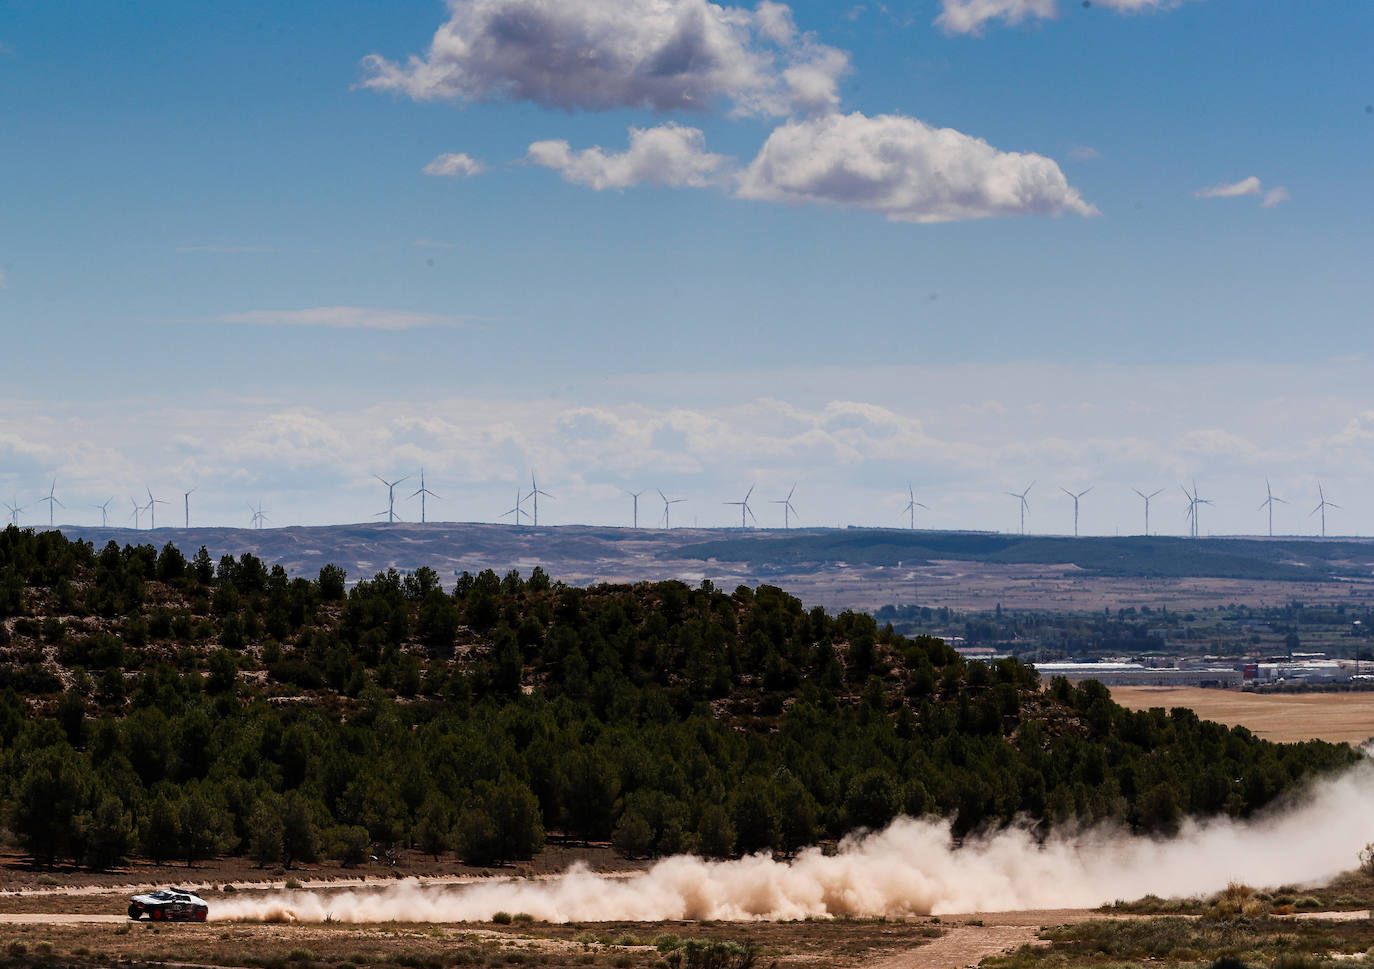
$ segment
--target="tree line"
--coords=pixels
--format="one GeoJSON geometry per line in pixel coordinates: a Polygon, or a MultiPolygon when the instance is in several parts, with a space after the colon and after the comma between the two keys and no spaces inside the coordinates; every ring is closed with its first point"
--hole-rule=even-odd
{"type": "Polygon", "coordinates": [[[0,795],[7,825],[40,865],[68,861],[105,869],[134,854],[191,864],[226,851],[285,867],[327,856],[355,865],[380,849],[402,845],[480,865],[529,858],[549,835],[612,843],[627,857],[695,851],[715,858],[769,849],[784,853],[906,814],[948,817],[955,837],[1029,817],[1043,832],[1062,824],[1112,820],[1149,833],[1173,831],[1184,815],[1248,815],[1310,776],[1354,762],[1350,747],[1316,742],[1280,746],[1199,718],[1186,709],[1127,712],[1099,684],[1041,683],[1034,669],[1014,660],[966,661],[939,639],[902,637],[867,615],[810,608],[775,587],[723,589],[674,581],[578,589],[543,574],[463,574],[446,590],[432,569],[381,572],[350,587],[342,570],[328,565],[313,579],[295,577],[248,554],[213,559],[204,547],[188,558],[174,546],[104,546],[9,527],[0,536],[0,795]]]}

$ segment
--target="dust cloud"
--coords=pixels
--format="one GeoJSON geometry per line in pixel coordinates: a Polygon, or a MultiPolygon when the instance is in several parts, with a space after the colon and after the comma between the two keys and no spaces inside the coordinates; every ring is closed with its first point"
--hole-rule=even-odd
{"type": "Polygon", "coordinates": [[[459,886],[427,886],[412,878],[376,889],[287,891],[215,904],[210,914],[214,920],[386,921],[443,922],[488,921],[496,912],[523,913],[548,922],[708,920],[786,920],[810,917],[938,915],[942,913],[1092,906],[1153,893],[1165,897],[1211,893],[1236,880],[1255,887],[1320,882],[1355,866],[1359,850],[1374,839],[1374,764],[1367,760],[1341,775],[1317,784],[1287,805],[1248,820],[1187,821],[1176,837],[1165,840],[1132,837],[1116,829],[1098,828],[1038,844],[1025,829],[1009,828],[952,846],[947,822],[901,817],[883,831],[846,837],[832,855],[808,849],[789,862],[758,855],[726,862],[683,856],[667,858],[646,871],[623,875],[596,874],[579,865],[549,879],[503,878],[459,886]]]}

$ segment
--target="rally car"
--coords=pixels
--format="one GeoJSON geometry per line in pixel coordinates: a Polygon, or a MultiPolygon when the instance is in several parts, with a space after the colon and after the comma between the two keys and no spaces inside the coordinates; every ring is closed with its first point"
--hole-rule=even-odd
{"type": "Polygon", "coordinates": [[[127,915],[136,921],[145,917],[153,921],[179,921],[204,922],[208,915],[208,904],[202,899],[193,893],[177,888],[167,888],[150,893],[132,896],[127,915]]]}

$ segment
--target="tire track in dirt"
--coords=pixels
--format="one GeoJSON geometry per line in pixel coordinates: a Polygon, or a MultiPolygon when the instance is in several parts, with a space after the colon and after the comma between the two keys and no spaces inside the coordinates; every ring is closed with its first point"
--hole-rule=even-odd
{"type": "Polygon", "coordinates": [[[1014,950],[1025,944],[1035,944],[1042,928],[1105,918],[1121,917],[1083,909],[1059,909],[949,915],[940,917],[946,933],[921,946],[898,953],[869,965],[866,969],[965,969],[978,965],[983,959],[1014,950]]]}
{"type": "Polygon", "coordinates": [[[1036,939],[1040,928],[1033,926],[1014,925],[1010,926],[953,926],[943,935],[922,946],[901,953],[870,965],[869,969],[964,969],[978,964],[985,958],[1015,949],[1036,939]]]}

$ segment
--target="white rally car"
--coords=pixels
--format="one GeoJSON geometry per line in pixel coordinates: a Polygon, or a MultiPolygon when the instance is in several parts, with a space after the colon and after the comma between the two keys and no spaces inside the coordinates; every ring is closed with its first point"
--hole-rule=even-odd
{"type": "Polygon", "coordinates": [[[177,888],[167,888],[150,893],[132,896],[127,915],[136,921],[145,917],[153,921],[176,921],[205,922],[208,915],[208,904],[194,893],[177,888]]]}

